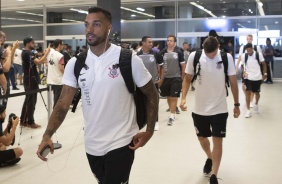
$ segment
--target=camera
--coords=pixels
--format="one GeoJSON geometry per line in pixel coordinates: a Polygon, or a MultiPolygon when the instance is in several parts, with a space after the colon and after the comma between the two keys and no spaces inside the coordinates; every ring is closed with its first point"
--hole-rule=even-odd
{"type": "MultiPolygon", "coordinates": [[[[14,121],[17,117],[14,113],[12,113],[9,115],[8,122],[8,128],[7,126],[8,130],[8,132],[9,134],[11,130],[13,125],[12,121],[12,117],[14,121]]],[[[14,145],[15,139],[15,135],[11,144],[12,145],[14,145]]]]}

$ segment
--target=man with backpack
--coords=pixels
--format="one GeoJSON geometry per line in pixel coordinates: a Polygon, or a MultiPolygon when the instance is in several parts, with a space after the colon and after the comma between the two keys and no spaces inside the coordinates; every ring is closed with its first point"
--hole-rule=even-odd
{"type": "Polygon", "coordinates": [[[247,53],[242,55],[241,60],[243,67],[244,87],[246,90],[246,101],[247,111],[245,117],[250,119],[251,115],[250,106],[251,96],[251,92],[255,94],[255,98],[254,111],[256,113],[258,113],[258,104],[260,97],[260,88],[261,84],[263,81],[261,80],[265,80],[267,76],[267,71],[266,64],[263,57],[261,53],[259,52],[254,51],[253,46],[250,42],[246,45],[246,49],[247,53]]]}
{"type": "Polygon", "coordinates": [[[41,151],[49,144],[51,153],[55,152],[51,138],[54,133],[62,123],[69,109],[71,103],[78,87],[82,88],[81,89],[82,108],[84,116],[84,127],[85,148],[90,167],[99,184],[120,183],[128,183],[131,167],[133,163],[135,150],[145,145],[153,135],[158,109],[158,95],[150,74],[139,57],[128,50],[122,50],[122,48],[113,44],[109,43],[109,36],[112,29],[112,17],[110,12],[99,7],[90,7],[84,23],[85,27],[86,40],[90,47],[88,50],[84,65],[81,69],[77,81],[75,73],[76,62],[81,61],[75,57],[70,60],[66,66],[63,78],[63,88],[59,99],[52,113],[41,143],[38,149],[37,156],[44,161],[48,160],[41,155],[41,151]],[[145,110],[147,111],[147,124],[145,132],[139,132],[139,128],[137,124],[138,112],[136,118],[136,113],[137,103],[135,106],[134,97],[129,91],[126,74],[132,75],[131,78],[140,90],[145,94],[147,101],[145,110]],[[130,52],[130,67],[124,68],[124,52],[130,52]],[[120,69],[130,70],[130,72],[123,73],[120,69]]]}
{"type": "MultiPolygon", "coordinates": [[[[163,64],[163,57],[157,52],[151,49],[153,45],[152,38],[148,36],[144,36],[143,38],[142,36],[142,48],[137,54],[142,60],[145,66],[150,73],[157,89],[158,90],[161,85],[162,85],[164,73],[163,64]],[[158,70],[159,67],[159,72],[158,70]]],[[[155,127],[155,131],[158,131],[159,129],[158,116],[156,122],[155,127]]]]}
{"type": "Polygon", "coordinates": [[[192,52],[189,56],[185,71],[186,74],[182,86],[182,95],[180,107],[183,111],[187,111],[186,102],[186,97],[192,80],[193,76],[197,76],[195,82],[195,103],[192,115],[197,136],[202,148],[206,154],[208,159],[207,159],[203,169],[204,174],[211,174],[210,180],[210,184],[218,184],[217,177],[222,155],[222,145],[223,139],[226,135],[226,128],[228,113],[226,98],[227,95],[226,82],[230,82],[232,94],[233,94],[234,104],[233,114],[234,118],[238,118],[240,114],[239,106],[240,106],[238,94],[238,87],[233,59],[229,53],[222,53],[219,49],[219,43],[215,37],[210,36],[203,42],[203,50],[201,51],[192,52]],[[210,142],[208,138],[212,136],[213,143],[213,149],[210,148],[210,142]]]}

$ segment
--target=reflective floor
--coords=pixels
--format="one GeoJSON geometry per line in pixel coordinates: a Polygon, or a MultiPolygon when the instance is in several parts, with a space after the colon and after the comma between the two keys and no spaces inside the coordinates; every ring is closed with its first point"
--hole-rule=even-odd
{"type": "MultiPolygon", "coordinates": [[[[282,162],[282,144],[281,137],[282,123],[280,114],[282,109],[282,82],[276,82],[272,85],[268,84],[262,84],[261,100],[259,104],[260,114],[255,114],[249,119],[244,117],[246,110],[244,97],[240,88],[241,115],[238,119],[234,119],[232,114],[233,104],[232,94],[228,98],[230,115],[228,121],[227,136],[224,140],[224,148],[222,161],[218,176],[220,184],[281,184],[282,162]]],[[[37,148],[47,124],[47,110],[39,93],[37,103],[35,114],[36,123],[42,124],[42,128],[34,130],[23,128],[20,137],[20,128],[17,129],[16,136],[16,145],[20,144],[24,152],[22,159],[18,164],[8,167],[0,168],[0,184],[61,184],[65,183],[70,184],[90,184],[97,183],[91,172],[86,159],[83,140],[83,124],[81,108],[79,105],[76,113],[69,112],[65,121],[52,139],[62,144],[62,148],[55,151],[54,155],[49,155],[49,162],[43,162],[37,158],[36,153],[37,148]]],[[[160,130],[156,131],[154,135],[147,145],[137,150],[130,178],[130,184],[208,184],[208,178],[203,175],[202,171],[206,158],[199,144],[195,133],[191,116],[191,109],[194,103],[194,92],[190,91],[187,97],[188,105],[188,111],[178,115],[174,125],[169,127],[167,124],[169,113],[165,112],[168,107],[165,99],[160,99],[160,130]]],[[[18,97],[10,98],[8,103],[7,114],[13,113],[20,115],[24,97],[18,97]]],[[[47,104],[47,91],[41,93],[47,104]]],[[[23,86],[19,86],[21,90],[23,92],[23,86]]]]}

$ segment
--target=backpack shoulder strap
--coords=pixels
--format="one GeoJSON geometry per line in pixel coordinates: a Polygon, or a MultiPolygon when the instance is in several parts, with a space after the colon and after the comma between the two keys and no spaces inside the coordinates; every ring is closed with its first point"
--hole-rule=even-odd
{"type": "Polygon", "coordinates": [[[248,57],[248,53],[245,53],[245,66],[247,63],[248,57]]]}
{"type": "Polygon", "coordinates": [[[193,82],[197,79],[197,75],[200,75],[200,72],[199,74],[200,70],[200,66],[197,72],[197,68],[196,68],[199,62],[199,60],[202,54],[202,50],[199,50],[195,52],[194,60],[193,61],[194,75],[191,81],[192,82],[193,82]]]}
{"type": "Polygon", "coordinates": [[[256,53],[256,58],[260,66],[260,64],[259,53],[257,51],[256,53]]]}
{"type": "Polygon", "coordinates": [[[122,75],[126,85],[130,93],[134,93],[135,91],[135,84],[133,80],[132,71],[131,63],[132,57],[132,52],[131,50],[122,48],[120,54],[119,63],[118,65],[120,69],[121,75],[122,75]]]}
{"type": "Polygon", "coordinates": [[[254,45],[254,49],[257,53],[257,45],[254,45]]]}
{"type": "Polygon", "coordinates": [[[228,60],[227,53],[225,52],[221,52],[221,56],[224,67],[224,71],[225,75],[228,75],[228,60]]]}
{"type": "Polygon", "coordinates": [[[81,69],[85,67],[85,69],[88,69],[88,67],[85,63],[87,55],[87,51],[85,52],[83,52],[77,55],[74,56],[77,58],[77,59],[75,63],[74,69],[74,73],[77,80],[78,81],[79,76],[81,69]]]}
{"type": "Polygon", "coordinates": [[[243,50],[243,54],[244,54],[246,49],[246,45],[244,45],[243,50]]]}

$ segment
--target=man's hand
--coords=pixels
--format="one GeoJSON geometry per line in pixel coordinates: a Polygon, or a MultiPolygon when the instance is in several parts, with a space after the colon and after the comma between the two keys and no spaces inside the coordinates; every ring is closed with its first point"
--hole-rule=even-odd
{"type": "Polygon", "coordinates": [[[234,118],[238,118],[240,115],[240,108],[238,106],[234,106],[234,111],[233,109],[234,114],[234,118]]]}
{"type": "Polygon", "coordinates": [[[36,153],[39,158],[44,161],[47,161],[47,158],[42,157],[40,154],[40,153],[48,144],[50,147],[50,153],[53,154],[54,150],[53,142],[52,142],[51,138],[47,136],[43,136],[43,138],[40,145],[39,145],[38,149],[36,153]]]}
{"type": "Polygon", "coordinates": [[[18,40],[14,42],[12,48],[14,51],[18,48],[19,44],[19,41],[18,40]]]}
{"type": "Polygon", "coordinates": [[[16,119],[10,118],[12,119],[12,123],[13,127],[17,127],[19,122],[19,118],[17,116],[16,119]]]}
{"type": "Polygon", "coordinates": [[[163,79],[159,79],[157,83],[158,87],[159,88],[160,88],[163,82],[163,79]]]}
{"type": "Polygon", "coordinates": [[[263,80],[264,82],[267,78],[267,75],[263,75],[263,80]]]}
{"type": "Polygon", "coordinates": [[[186,102],[186,100],[184,99],[182,99],[180,105],[181,110],[183,111],[187,111],[187,106],[185,106],[186,102]]]}
{"type": "Polygon", "coordinates": [[[133,146],[129,146],[130,149],[135,150],[139,148],[139,147],[143,147],[149,140],[152,137],[153,133],[154,132],[145,131],[147,132],[140,132],[136,134],[133,138],[133,146]]]}

